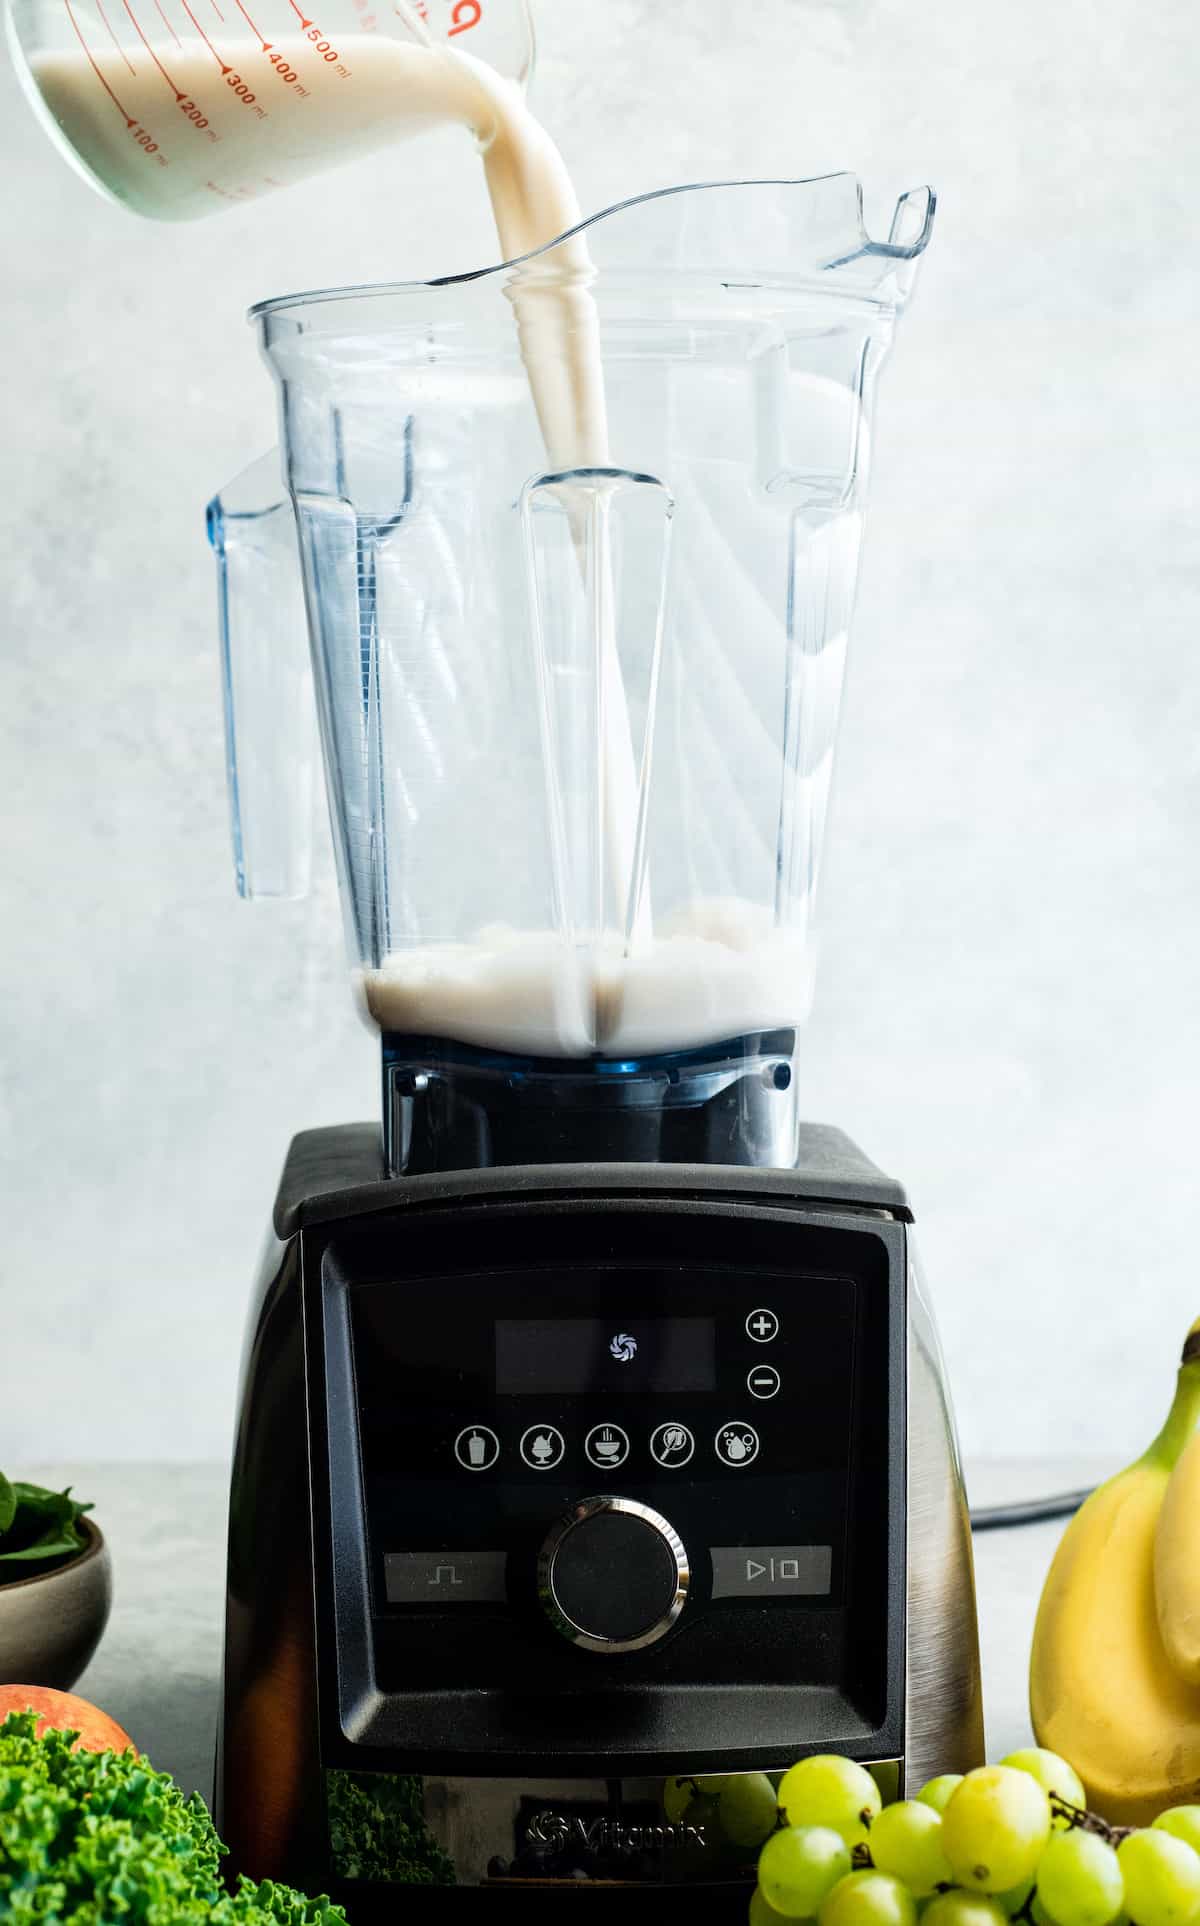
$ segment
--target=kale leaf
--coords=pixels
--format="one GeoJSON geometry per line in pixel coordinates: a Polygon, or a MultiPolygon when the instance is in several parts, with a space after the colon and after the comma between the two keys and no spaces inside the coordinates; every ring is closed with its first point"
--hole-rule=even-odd
{"type": "Polygon", "coordinates": [[[267,1880],[257,1885],[243,1877],[234,1893],[222,1885],[219,1860],[225,1851],[199,1794],[186,1798],[172,1778],[133,1752],[114,1754],[71,1750],[77,1733],[50,1729],[38,1739],[34,1715],[17,1712],[0,1723],[0,1921],[10,1926],[45,1926],[67,1920],[77,1926],[239,1926],[346,1926],[344,1913],[326,1898],[311,1899],[267,1880]]]}
{"type": "Polygon", "coordinates": [[[332,1865],[338,1878],[395,1882],[413,1885],[449,1886],[455,1883],[454,1864],[429,1832],[424,1819],[422,1779],[418,1776],[331,1770],[326,1777],[332,1865]]]}

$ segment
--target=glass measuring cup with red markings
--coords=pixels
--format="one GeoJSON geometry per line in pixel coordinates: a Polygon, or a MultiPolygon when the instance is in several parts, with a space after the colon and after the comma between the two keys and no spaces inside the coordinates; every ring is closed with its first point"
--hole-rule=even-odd
{"type": "Polygon", "coordinates": [[[438,124],[466,118],[462,62],[445,59],[446,49],[469,55],[523,87],[532,67],[533,35],[527,0],[9,0],[8,27],[15,65],[36,113],[62,152],[96,189],[141,214],[164,219],[189,219],[245,202],[438,124]]]}

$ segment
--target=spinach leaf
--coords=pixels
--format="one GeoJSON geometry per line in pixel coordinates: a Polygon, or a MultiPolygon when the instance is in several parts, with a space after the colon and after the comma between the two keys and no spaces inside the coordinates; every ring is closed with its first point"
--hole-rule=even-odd
{"type": "Polygon", "coordinates": [[[0,1544],[0,1565],[13,1564],[21,1562],[32,1563],[69,1557],[84,1549],[86,1540],[74,1527],[50,1527],[41,1536],[11,1550],[6,1544],[0,1544]]]}
{"type": "Polygon", "coordinates": [[[61,1561],[74,1556],[86,1546],[86,1538],[79,1528],[79,1520],[92,1506],[72,1499],[70,1488],[60,1493],[18,1481],[10,1482],[0,1474],[0,1565],[33,1564],[61,1561]]]}
{"type": "Polygon", "coordinates": [[[16,1481],[12,1486],[19,1510],[24,1514],[64,1523],[72,1522],[85,1512],[94,1508],[91,1504],[80,1504],[71,1497],[71,1488],[58,1492],[16,1481]]]}

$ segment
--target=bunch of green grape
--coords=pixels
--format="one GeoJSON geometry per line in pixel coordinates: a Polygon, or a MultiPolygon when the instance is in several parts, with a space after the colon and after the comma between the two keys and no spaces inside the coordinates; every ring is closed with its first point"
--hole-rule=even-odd
{"type": "Polygon", "coordinates": [[[915,1798],[884,1807],[878,1784],[863,1766],[834,1755],[813,1756],[798,1763],[776,1785],[761,1773],[704,1783],[723,1834],[748,1849],[761,1843],[756,1891],[750,1903],[750,1926],[781,1926],[782,1921],[816,1921],[819,1926],[917,1926],[1063,1926],[1200,1926],[1200,1804],[1172,1807],[1145,1829],[1114,1828],[1087,1812],[1084,1788],[1070,1765],[1048,1750],[1032,1748],[1010,1754],[1001,1764],[932,1780],[915,1798]]]}

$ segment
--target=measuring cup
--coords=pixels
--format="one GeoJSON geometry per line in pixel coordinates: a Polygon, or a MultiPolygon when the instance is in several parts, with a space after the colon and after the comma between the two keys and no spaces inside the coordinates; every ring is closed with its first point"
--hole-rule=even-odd
{"type": "Polygon", "coordinates": [[[433,126],[448,116],[440,95],[448,64],[433,57],[447,46],[472,55],[524,86],[533,62],[533,33],[527,0],[9,0],[8,33],[16,70],[42,124],[72,165],[100,192],[145,216],[173,220],[194,218],[248,201],[433,126]]]}

